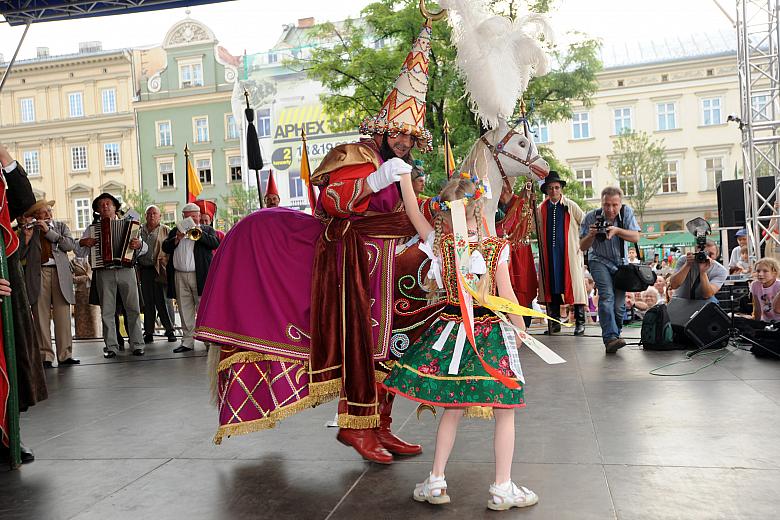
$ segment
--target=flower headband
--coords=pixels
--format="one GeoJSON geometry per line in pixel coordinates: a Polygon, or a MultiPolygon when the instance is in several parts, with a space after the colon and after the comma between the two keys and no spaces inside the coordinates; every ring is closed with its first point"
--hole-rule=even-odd
{"type": "MultiPolygon", "coordinates": [[[[464,195],[464,205],[468,205],[469,200],[478,201],[486,191],[484,181],[475,175],[471,175],[466,172],[461,172],[460,178],[469,180],[474,184],[476,188],[474,193],[468,193],[464,195]]],[[[449,201],[442,201],[440,196],[437,195],[431,199],[430,206],[433,211],[449,211],[449,201]]]]}

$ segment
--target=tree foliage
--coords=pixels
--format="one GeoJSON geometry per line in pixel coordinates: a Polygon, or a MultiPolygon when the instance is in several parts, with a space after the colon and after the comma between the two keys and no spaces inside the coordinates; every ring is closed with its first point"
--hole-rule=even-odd
{"type": "Polygon", "coordinates": [[[131,208],[140,214],[143,219],[147,207],[155,203],[154,198],[145,190],[139,191],[124,189],[122,193],[122,200],[131,208]]]}
{"type": "Polygon", "coordinates": [[[229,194],[221,197],[221,203],[217,213],[217,221],[214,223],[216,228],[226,232],[230,230],[237,222],[254,211],[258,208],[258,193],[256,187],[245,188],[241,185],[233,185],[230,190],[229,194]]]}
{"type": "Polygon", "coordinates": [[[662,141],[651,140],[645,132],[625,131],[615,139],[613,147],[613,156],[609,159],[610,168],[633,207],[641,225],[646,206],[649,202],[660,190],[667,173],[667,165],[665,159],[665,148],[662,141]]]}
{"type": "MultiPolygon", "coordinates": [[[[306,71],[309,77],[321,83],[326,93],[320,96],[326,112],[343,123],[338,130],[355,129],[364,117],[376,114],[395,82],[402,64],[422,26],[417,0],[379,0],[370,4],[362,11],[362,19],[322,24],[313,29],[312,40],[319,43],[308,57],[293,60],[288,66],[306,71]]],[[[450,44],[451,27],[443,22],[435,22],[433,31],[427,98],[426,126],[434,137],[434,151],[422,157],[429,177],[427,192],[436,193],[444,180],[443,127],[446,119],[450,125],[450,138],[456,163],[461,161],[482,131],[464,96],[465,88],[455,68],[456,49],[450,44]]],[[[597,88],[595,76],[602,66],[598,58],[598,42],[588,37],[564,49],[555,49],[552,55],[552,71],[545,76],[532,79],[524,96],[530,122],[551,122],[571,117],[573,104],[578,102],[588,105],[597,88]]],[[[515,17],[521,2],[512,0],[491,2],[490,7],[497,13],[515,17]]],[[[551,0],[535,0],[527,4],[538,12],[548,12],[551,0]]]]}

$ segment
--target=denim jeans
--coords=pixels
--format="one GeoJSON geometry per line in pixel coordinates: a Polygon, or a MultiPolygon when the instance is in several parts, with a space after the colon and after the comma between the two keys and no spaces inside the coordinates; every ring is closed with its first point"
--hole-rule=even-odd
{"type": "Polygon", "coordinates": [[[620,336],[625,310],[625,291],[614,288],[613,283],[612,274],[608,266],[596,261],[592,261],[589,266],[590,272],[595,282],[598,293],[598,311],[599,321],[602,331],[602,337],[605,344],[610,341],[620,336]]]}

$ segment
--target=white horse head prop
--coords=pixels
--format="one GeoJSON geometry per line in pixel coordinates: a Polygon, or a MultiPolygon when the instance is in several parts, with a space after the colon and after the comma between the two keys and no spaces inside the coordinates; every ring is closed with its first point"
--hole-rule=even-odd
{"type": "Polygon", "coordinates": [[[521,128],[510,127],[504,119],[500,119],[497,127],[487,132],[475,142],[463,163],[461,169],[484,180],[489,186],[490,196],[483,199],[483,215],[487,222],[491,234],[495,235],[495,216],[504,180],[507,177],[512,183],[516,177],[521,176],[542,180],[549,174],[549,166],[546,160],[539,155],[538,150],[530,135],[524,122],[521,128]]]}

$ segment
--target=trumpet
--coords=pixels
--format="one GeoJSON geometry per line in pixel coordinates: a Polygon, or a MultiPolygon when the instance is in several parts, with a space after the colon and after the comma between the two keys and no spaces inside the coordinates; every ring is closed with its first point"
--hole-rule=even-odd
{"type": "Polygon", "coordinates": [[[185,234],[186,238],[191,240],[196,241],[200,239],[203,233],[200,227],[193,227],[188,230],[185,234]]]}

